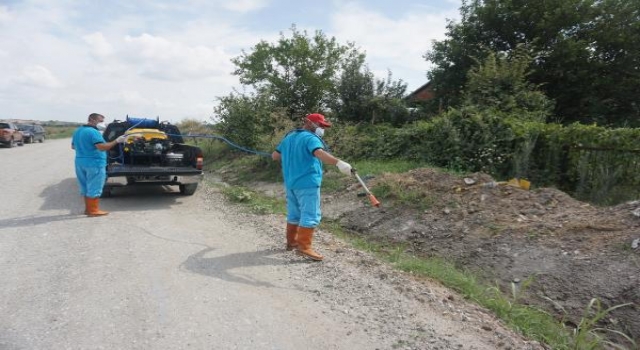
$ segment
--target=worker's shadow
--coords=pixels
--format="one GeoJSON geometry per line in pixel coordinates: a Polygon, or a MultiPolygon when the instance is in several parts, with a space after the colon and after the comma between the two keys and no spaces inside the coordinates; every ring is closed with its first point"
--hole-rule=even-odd
{"type": "Polygon", "coordinates": [[[83,201],[78,190],[77,180],[74,178],[66,178],[58,183],[50,185],[43,189],[39,195],[44,200],[40,207],[40,210],[59,210],[67,206],[73,212],[80,212],[83,205],[83,201]]]}
{"type": "Polygon", "coordinates": [[[68,203],[70,212],[66,214],[42,215],[40,213],[19,217],[0,219],[0,228],[25,227],[48,224],[52,222],[72,220],[85,218],[86,216],[82,215],[83,209],[83,205],[82,197],[78,194],[77,183],[74,178],[67,178],[56,184],[45,187],[39,195],[44,200],[39,209],[39,212],[54,210],[58,211],[68,203]]]}
{"type": "Polygon", "coordinates": [[[208,247],[190,256],[180,267],[192,272],[206,276],[214,277],[225,281],[245,284],[258,287],[266,287],[281,288],[270,283],[258,280],[251,276],[231,272],[237,268],[245,268],[254,266],[277,265],[288,265],[294,263],[306,263],[303,260],[293,261],[276,258],[272,256],[280,252],[273,250],[266,250],[251,252],[236,253],[223,256],[206,257],[206,255],[214,250],[214,248],[208,247]]]}

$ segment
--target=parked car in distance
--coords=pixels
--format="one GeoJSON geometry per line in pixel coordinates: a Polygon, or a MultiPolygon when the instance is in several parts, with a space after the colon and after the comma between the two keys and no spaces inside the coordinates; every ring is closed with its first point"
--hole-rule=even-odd
{"type": "Polygon", "coordinates": [[[24,145],[24,138],[23,133],[19,129],[14,123],[4,122],[0,122],[0,144],[10,147],[14,147],[16,144],[21,146],[24,145]]]}
{"type": "Polygon", "coordinates": [[[33,124],[32,125],[28,124],[17,124],[18,128],[22,131],[24,135],[24,139],[26,143],[33,143],[36,141],[43,143],[45,139],[45,133],[46,135],[45,129],[41,125],[33,124]]]}

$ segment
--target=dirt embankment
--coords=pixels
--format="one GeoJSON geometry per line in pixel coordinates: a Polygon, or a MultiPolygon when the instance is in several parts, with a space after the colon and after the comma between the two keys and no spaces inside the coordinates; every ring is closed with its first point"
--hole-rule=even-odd
{"type": "Polygon", "coordinates": [[[337,195],[326,196],[323,206],[326,215],[340,220],[342,225],[363,235],[383,241],[403,243],[416,255],[443,257],[473,271],[508,291],[513,283],[518,286],[528,279],[534,280],[521,294],[522,301],[542,308],[561,319],[578,324],[590,299],[597,298],[607,307],[628,303],[636,305],[615,310],[606,319],[606,327],[624,331],[638,341],[640,336],[640,248],[635,248],[640,237],[640,218],[633,213],[640,205],[634,202],[612,207],[599,208],[573,199],[565,193],[552,188],[524,189],[501,185],[496,186],[482,185],[494,181],[487,174],[476,174],[460,177],[430,169],[418,169],[404,174],[390,174],[369,180],[369,185],[373,187],[381,181],[392,182],[412,192],[429,205],[427,209],[409,209],[386,200],[382,209],[371,208],[357,193],[362,189],[352,188],[337,195]]]}

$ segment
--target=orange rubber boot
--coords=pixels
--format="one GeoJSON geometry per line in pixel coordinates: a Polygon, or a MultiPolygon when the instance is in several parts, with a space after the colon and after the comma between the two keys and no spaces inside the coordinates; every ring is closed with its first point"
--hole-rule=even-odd
{"type": "Polygon", "coordinates": [[[107,215],[108,213],[109,212],[103,211],[102,212],[99,208],[99,198],[92,198],[86,197],[87,203],[87,215],[91,217],[107,215]]]}
{"type": "Polygon", "coordinates": [[[298,232],[297,240],[298,244],[298,253],[316,261],[323,261],[323,256],[316,252],[312,248],[312,241],[315,228],[298,227],[298,232]]]}
{"type": "Polygon", "coordinates": [[[286,230],[286,241],[287,239],[286,250],[290,251],[298,247],[297,237],[298,225],[287,223],[286,230]]]}

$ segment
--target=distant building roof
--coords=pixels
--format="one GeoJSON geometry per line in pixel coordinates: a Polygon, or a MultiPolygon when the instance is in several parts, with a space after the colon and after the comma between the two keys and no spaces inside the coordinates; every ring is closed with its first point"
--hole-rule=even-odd
{"type": "Polygon", "coordinates": [[[407,96],[407,99],[411,101],[425,101],[433,99],[435,95],[432,89],[431,82],[432,81],[429,81],[417,89],[407,96]]]}

